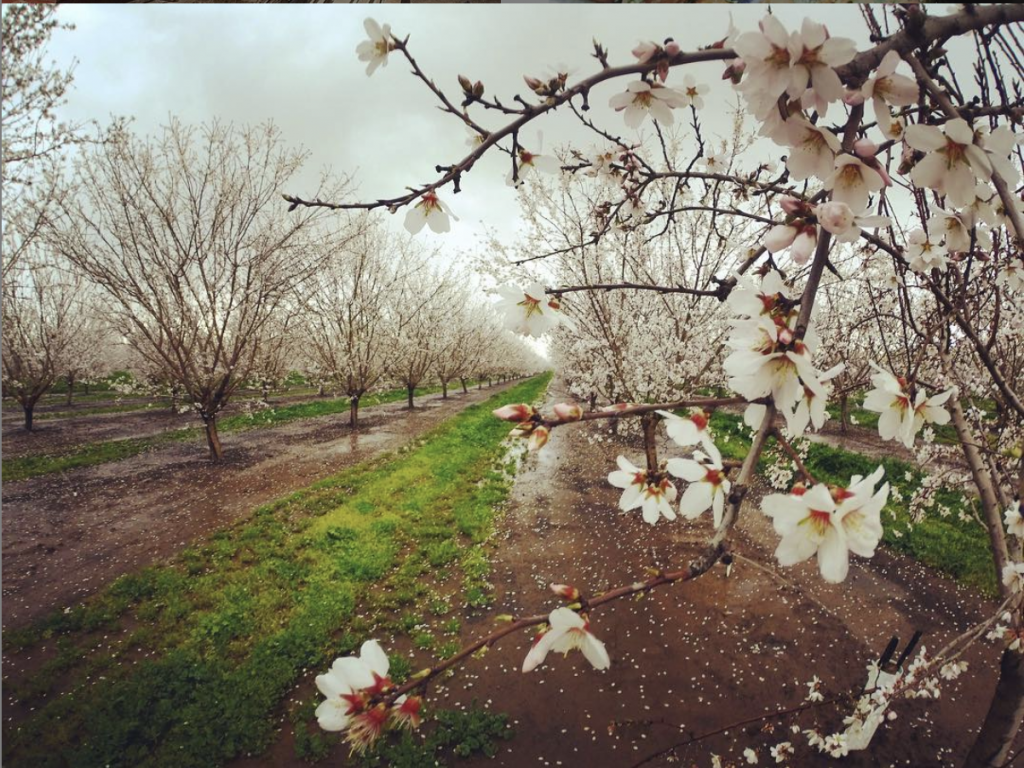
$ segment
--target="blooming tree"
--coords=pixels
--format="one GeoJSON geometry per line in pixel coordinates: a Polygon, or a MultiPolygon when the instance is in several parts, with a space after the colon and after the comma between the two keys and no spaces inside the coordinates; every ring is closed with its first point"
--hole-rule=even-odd
{"type": "MultiPolygon", "coordinates": [[[[642,465],[623,455],[607,480],[623,492],[619,503],[654,525],[680,525],[710,509],[715,529],[700,555],[688,565],[593,597],[574,586],[552,585],[567,605],[547,615],[520,618],[401,686],[384,686],[369,703],[386,708],[485,645],[526,627],[548,625],[529,653],[523,670],[536,669],[549,650],[582,649],[595,668],[606,666],[607,653],[590,629],[593,612],[611,600],[698,578],[730,554],[731,536],[759,465],[789,464],[802,475],[759,503],[780,537],[776,554],[783,567],[815,557],[823,579],[845,580],[851,556],[871,558],[883,534],[881,509],[898,491],[882,469],[834,486],[817,481],[801,464],[798,437],[824,425],[826,404],[839,386],[848,398],[868,389],[863,406],[879,413],[879,436],[897,441],[925,467],[959,453],[945,477],[971,483],[989,537],[1002,600],[999,615],[933,654],[922,653],[898,676],[876,674],[852,716],[837,733],[806,732],[807,747],[836,756],[867,745],[892,702],[901,697],[930,696],[963,671],[958,655],[987,629],[1006,640],[996,695],[966,764],[999,765],[1006,758],[1024,712],[1024,656],[1020,653],[1024,585],[1018,503],[1024,488],[1024,389],[1019,362],[1024,332],[1020,118],[1021,58],[1009,32],[1024,16],[1018,5],[966,6],[941,16],[919,6],[861,10],[871,43],[861,45],[808,18],[795,30],[767,14],[755,29],[731,29],[699,50],[686,51],[673,41],[639,44],[629,62],[612,66],[611,53],[595,42],[596,73],[572,82],[566,72],[524,79],[533,97],[499,100],[465,77],[455,100],[424,74],[405,39],[374,23],[358,54],[373,67],[400,55],[451,116],[479,139],[460,162],[438,167],[438,178],[394,197],[367,202],[337,203],[287,196],[293,207],[406,210],[410,231],[436,220],[435,233],[454,227],[439,199],[462,190],[477,161],[488,152],[507,154],[530,232],[493,268],[507,327],[534,336],[548,334],[574,394],[591,405],[561,404],[547,414],[525,403],[497,411],[539,450],[553,429],[593,419],[638,420],[646,451],[642,465]],[[568,147],[544,156],[521,144],[524,128],[559,110],[573,113],[598,146],[568,147]],[[742,463],[722,460],[706,415],[723,406],[741,409],[752,432],[751,447],[742,463]],[[700,113],[736,99],[742,104],[733,139],[717,148],[703,137],[700,113]],[[724,70],[721,96],[687,68],[720,61],[724,70]],[[664,420],[677,448],[691,456],[658,457],[657,431],[664,420]],[[586,112],[602,97],[619,123],[602,124],[586,112]],[[993,436],[981,398],[994,401],[1003,431],[993,436]],[[969,78],[961,76],[951,49],[978,60],[969,78]],[[956,438],[948,448],[934,444],[935,431],[946,427],[956,438]]],[[[776,760],[793,755],[795,744],[783,741],[771,751],[776,760]]],[[[927,507],[927,492],[910,507],[927,507]]]]}
{"type": "Polygon", "coordinates": [[[53,204],[45,233],[49,246],[101,288],[109,299],[112,320],[131,346],[182,391],[204,424],[211,460],[223,457],[216,419],[233,394],[260,367],[260,355],[279,333],[283,313],[295,310],[292,294],[319,266],[312,243],[333,234],[316,226],[325,211],[303,210],[290,218],[274,204],[278,190],[300,167],[304,155],[284,149],[279,130],[270,124],[238,130],[214,123],[197,130],[173,121],[157,139],[140,140],[117,128],[102,146],[79,157],[72,189],[53,204]]]}

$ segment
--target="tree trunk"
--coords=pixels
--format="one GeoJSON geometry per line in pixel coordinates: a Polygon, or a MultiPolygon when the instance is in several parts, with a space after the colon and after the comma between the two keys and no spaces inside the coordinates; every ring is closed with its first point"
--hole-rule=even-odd
{"type": "Polygon", "coordinates": [[[848,430],[849,418],[849,398],[848,394],[843,394],[840,399],[841,411],[841,419],[840,423],[841,427],[841,433],[846,434],[848,430]]]}
{"type": "Polygon", "coordinates": [[[1003,768],[1005,762],[1024,717],[1024,654],[1008,649],[1003,652],[1000,664],[1000,674],[991,704],[981,729],[964,763],[964,768],[1003,768]]]}
{"type": "Polygon", "coordinates": [[[352,428],[356,428],[358,424],[358,415],[360,396],[354,396],[350,398],[350,425],[352,428]]]}
{"type": "Polygon", "coordinates": [[[324,385],[321,381],[318,386],[317,397],[325,397],[326,395],[324,385]]]}
{"type": "Polygon", "coordinates": [[[34,403],[30,405],[23,405],[24,415],[24,427],[26,431],[33,431],[33,417],[34,403]]]}
{"type": "Polygon", "coordinates": [[[264,380],[261,384],[261,399],[264,404],[269,404],[269,383],[264,380]]]}
{"type": "Polygon", "coordinates": [[[442,399],[448,399],[448,381],[442,381],[442,399]]]}
{"type": "Polygon", "coordinates": [[[460,382],[462,387],[463,394],[468,394],[468,390],[466,380],[465,378],[460,378],[460,382]]]}
{"type": "Polygon", "coordinates": [[[223,452],[216,425],[216,415],[204,420],[211,461],[218,462],[222,460],[223,456],[223,452]]]}
{"type": "Polygon", "coordinates": [[[89,392],[90,386],[89,381],[87,378],[86,380],[83,384],[83,386],[84,394],[87,395],[91,392],[89,392]]]}
{"type": "Polygon", "coordinates": [[[66,404],[68,407],[72,406],[73,399],[73,395],[74,377],[70,375],[67,378],[68,389],[67,393],[66,404]]]}
{"type": "Polygon", "coordinates": [[[170,394],[170,408],[172,413],[176,413],[178,409],[178,397],[179,395],[177,386],[172,386],[170,394]]]}
{"type": "Polygon", "coordinates": [[[414,386],[407,386],[408,400],[408,409],[412,410],[414,407],[414,386]]]}

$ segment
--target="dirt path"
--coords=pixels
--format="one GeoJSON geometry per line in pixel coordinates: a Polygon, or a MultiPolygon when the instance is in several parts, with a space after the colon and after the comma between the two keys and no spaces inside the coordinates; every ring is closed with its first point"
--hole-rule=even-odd
{"type": "MultiPolygon", "coordinates": [[[[63,451],[85,444],[134,437],[149,437],[171,430],[202,426],[198,418],[193,412],[172,413],[167,404],[150,401],[153,407],[117,413],[83,414],[51,419],[35,420],[33,432],[23,430],[21,412],[13,410],[8,403],[4,403],[2,428],[3,456],[10,457],[63,451]]],[[[319,400],[313,395],[295,395],[281,394],[270,397],[272,408],[319,400]]],[[[248,396],[231,401],[223,413],[228,416],[244,412],[246,406],[255,398],[248,396]]],[[[44,413],[44,409],[40,406],[37,411],[44,413]]],[[[66,406],[55,410],[64,411],[66,406]]]]}
{"type": "MultiPolygon", "coordinates": [[[[982,600],[908,559],[881,550],[870,562],[855,557],[848,580],[839,586],[824,583],[811,563],[783,570],[771,556],[778,539],[758,510],[755,493],[740,524],[734,550],[740,554],[728,579],[723,565],[693,583],[661,589],[643,600],[618,602],[592,616],[592,630],[606,642],[613,664],[608,672],[594,672],[580,654],[550,656],[546,666],[526,676],[519,671],[531,639],[526,637],[494,647],[484,660],[472,662],[448,686],[431,690],[430,700],[439,707],[467,706],[474,700],[510,714],[519,734],[494,760],[471,760],[467,766],[630,766],[689,737],[803,702],[812,675],[822,678],[827,696],[858,688],[864,681],[866,662],[879,654],[894,633],[905,643],[915,628],[925,632],[922,644],[933,649],[984,615],[982,600]]],[[[588,443],[601,427],[585,425],[555,431],[547,447],[518,477],[512,507],[502,523],[494,576],[499,598],[492,612],[467,629],[472,637],[490,630],[493,615],[544,612],[557,606],[544,585],[552,581],[570,583],[592,592],[642,579],[645,565],[669,566],[686,562],[712,528],[708,512],[695,524],[683,521],[647,526],[636,512],[623,516],[617,509],[618,492],[605,479],[619,452],[638,462],[643,454],[638,444],[588,443]]],[[[971,672],[955,683],[946,683],[939,702],[901,702],[897,720],[878,732],[869,754],[854,752],[840,764],[848,766],[911,766],[925,768],[960,764],[985,711],[994,686],[998,650],[986,642],[967,655],[971,672]]],[[[645,765],[710,765],[710,753],[722,754],[726,764],[744,765],[743,748],[756,748],[760,765],[775,764],[767,749],[787,739],[801,749],[793,766],[839,765],[808,750],[805,736],[789,731],[794,722],[807,729],[817,720],[826,732],[840,729],[843,712],[829,706],[816,715],[769,720],[709,738],[645,765]]],[[[565,396],[552,386],[551,403],[565,396]]]]}
{"type": "Polygon", "coordinates": [[[439,395],[420,397],[413,413],[396,403],[365,409],[358,431],[347,427],[347,413],[301,420],[277,427],[225,435],[225,463],[211,466],[201,442],[174,443],[125,460],[3,485],[2,545],[3,561],[3,629],[28,623],[56,608],[69,606],[119,576],[172,555],[195,540],[249,514],[257,506],[380,453],[396,449],[472,403],[480,402],[503,387],[499,386],[443,398],[439,395]]]}

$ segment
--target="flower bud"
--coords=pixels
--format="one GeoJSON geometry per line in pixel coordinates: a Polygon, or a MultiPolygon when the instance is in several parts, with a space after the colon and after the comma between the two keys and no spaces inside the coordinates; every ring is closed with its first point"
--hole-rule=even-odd
{"type": "Polygon", "coordinates": [[[548,440],[549,434],[549,429],[542,425],[535,428],[530,435],[527,446],[529,451],[536,451],[543,447],[548,440]]]}
{"type": "Polygon", "coordinates": [[[785,249],[793,244],[798,232],[796,226],[786,225],[775,225],[767,234],[764,239],[763,243],[766,249],[771,253],[775,253],[785,249]]]}
{"type": "Polygon", "coordinates": [[[524,76],[524,80],[529,88],[535,92],[537,92],[543,88],[543,83],[538,79],[526,76],[524,76]]]}
{"type": "Polygon", "coordinates": [[[484,92],[484,86],[482,82],[478,80],[473,86],[472,92],[474,96],[478,98],[483,96],[484,92]]]}
{"type": "Polygon", "coordinates": [[[803,201],[791,196],[786,195],[781,197],[779,201],[780,205],[785,213],[792,215],[796,214],[802,210],[804,206],[803,201]]]}
{"type": "Polygon", "coordinates": [[[862,158],[867,158],[874,157],[878,150],[878,146],[873,142],[865,138],[861,138],[854,142],[853,146],[855,154],[862,158]]]}
{"type": "Polygon", "coordinates": [[[843,98],[844,103],[850,106],[855,106],[865,103],[865,96],[858,90],[847,91],[843,98]]]}
{"type": "Polygon", "coordinates": [[[673,57],[680,53],[681,48],[677,42],[670,38],[666,42],[664,49],[668,55],[673,57]]]}
{"type": "Polygon", "coordinates": [[[560,403],[555,405],[553,409],[557,417],[564,422],[576,421],[581,419],[583,414],[582,408],[576,404],[560,403]]]}
{"type": "Polygon", "coordinates": [[[550,588],[556,595],[570,602],[574,602],[580,599],[580,593],[578,589],[573,586],[569,585],[550,583],[550,588]]]}
{"type": "Polygon", "coordinates": [[[467,94],[472,92],[472,82],[466,77],[462,75],[458,75],[458,81],[464,92],[468,93],[467,94]]]}
{"type": "Polygon", "coordinates": [[[492,411],[493,415],[500,419],[513,422],[521,422],[528,421],[535,413],[534,409],[529,404],[510,404],[492,411]]]}
{"type": "Polygon", "coordinates": [[[817,206],[815,213],[821,226],[827,231],[835,235],[841,235],[847,232],[854,224],[854,212],[847,203],[832,201],[817,206]]]}

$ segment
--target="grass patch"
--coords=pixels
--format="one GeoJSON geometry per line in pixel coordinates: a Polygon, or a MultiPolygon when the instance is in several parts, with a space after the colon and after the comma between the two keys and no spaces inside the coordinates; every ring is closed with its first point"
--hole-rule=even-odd
{"type": "MultiPolygon", "coordinates": [[[[480,551],[453,523],[458,508],[472,524],[469,529],[482,537],[484,514],[476,507],[495,499],[493,467],[504,458],[508,425],[492,417],[489,410],[509,402],[533,401],[546,389],[550,374],[528,380],[456,415],[405,450],[347,470],[257,510],[250,520],[214,535],[207,543],[185,550],[172,565],[151,567],[120,579],[80,607],[53,614],[28,629],[4,634],[10,651],[35,652],[49,659],[29,680],[7,683],[5,693],[31,715],[16,727],[5,721],[3,755],[5,764],[29,766],[210,766],[244,754],[259,753],[275,739],[278,708],[299,681],[312,687],[312,675],[372,636],[376,626],[361,613],[375,584],[387,583],[415,598],[421,611],[430,603],[416,596],[427,588],[417,579],[427,567],[427,548],[453,538],[461,545],[450,563],[483,594],[488,567],[466,554],[480,551]]],[[[447,733],[432,750],[470,748],[487,752],[499,730],[487,718],[443,724],[435,733],[447,733]]],[[[324,735],[307,732],[300,747],[312,757],[325,752],[324,735]]],[[[396,679],[413,668],[410,661],[396,657],[392,668],[396,679]]],[[[397,754],[376,764],[423,765],[397,754]]],[[[416,628],[422,620],[414,614],[408,630],[427,635],[416,628]]],[[[438,545],[430,552],[450,554],[438,545]]]]}
{"type": "MultiPolygon", "coordinates": [[[[2,459],[2,481],[12,482],[82,467],[93,466],[132,457],[152,448],[172,442],[189,441],[202,441],[204,432],[201,427],[188,427],[145,438],[130,438],[86,444],[60,453],[38,454],[2,459]]],[[[219,419],[218,430],[222,434],[250,429],[271,427],[297,420],[349,412],[349,401],[346,397],[255,410],[250,414],[237,414],[219,419]]],[[[361,402],[361,408],[404,400],[407,395],[406,389],[395,389],[364,397],[361,402]]],[[[442,391],[440,387],[425,387],[416,390],[416,398],[442,391]]],[[[125,406],[123,410],[135,410],[137,406],[125,406]]],[[[86,412],[76,411],[75,416],[86,412]]]]}
{"type": "MultiPolygon", "coordinates": [[[[935,496],[935,507],[924,519],[914,522],[908,510],[908,501],[921,486],[925,474],[908,462],[888,456],[877,459],[819,443],[810,443],[805,463],[809,471],[820,481],[845,486],[853,475],[867,476],[881,464],[885,469],[885,479],[900,492],[900,500],[891,497],[882,513],[884,532],[882,542],[892,549],[909,555],[921,562],[990,597],[998,596],[998,586],[987,532],[973,517],[973,496],[952,489],[941,489],[935,496]]],[[[743,459],[750,446],[749,433],[739,415],[718,411],[712,416],[711,425],[718,446],[725,458],[743,459]]],[[[775,440],[769,439],[767,449],[772,449],[775,440]]]]}

